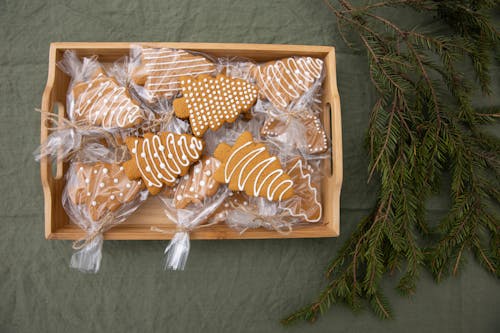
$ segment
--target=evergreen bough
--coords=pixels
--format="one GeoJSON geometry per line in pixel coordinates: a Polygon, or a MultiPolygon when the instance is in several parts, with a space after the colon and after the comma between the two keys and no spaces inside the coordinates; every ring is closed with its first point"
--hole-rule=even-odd
{"type": "Polygon", "coordinates": [[[284,325],[300,319],[312,322],[335,303],[346,303],[355,311],[367,303],[380,318],[391,318],[392,311],[381,287],[381,280],[389,273],[397,271],[401,274],[396,288],[403,296],[415,293],[420,270],[428,268],[438,282],[451,274],[457,274],[466,257],[465,252],[471,251],[485,270],[499,278],[500,243],[498,210],[500,201],[500,141],[498,137],[487,132],[483,125],[497,121],[500,114],[500,107],[476,108],[471,103],[472,94],[479,90],[484,94],[491,94],[489,68],[494,53],[498,54],[499,36],[487,13],[498,8],[498,1],[422,0],[390,0],[354,6],[348,0],[339,0],[334,3],[324,1],[336,18],[339,32],[343,40],[352,47],[352,36],[366,50],[371,80],[379,96],[372,109],[366,143],[370,154],[369,177],[379,177],[381,183],[376,205],[370,215],[363,219],[330,264],[326,273],[327,285],[316,300],[283,320],[284,325]],[[379,14],[382,7],[407,8],[434,17],[447,27],[447,32],[437,35],[416,29],[403,28],[392,20],[379,14]],[[429,198],[441,189],[444,174],[451,178],[449,187],[451,208],[436,228],[428,224],[425,205],[429,198]],[[467,66],[464,59],[468,59],[475,76],[468,79],[459,69],[467,66]]]}

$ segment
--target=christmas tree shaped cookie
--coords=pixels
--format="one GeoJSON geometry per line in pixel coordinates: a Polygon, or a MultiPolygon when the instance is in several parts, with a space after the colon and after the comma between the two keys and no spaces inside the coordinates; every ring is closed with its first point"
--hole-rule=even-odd
{"type": "Polygon", "coordinates": [[[201,75],[195,78],[183,77],[180,82],[183,97],[174,100],[173,105],[176,116],[184,119],[188,117],[194,134],[200,138],[205,132],[209,128],[214,131],[218,129],[226,122],[234,122],[240,113],[248,111],[255,104],[257,97],[257,90],[253,85],[244,80],[231,78],[221,74],[216,77],[205,75],[201,75]]]}
{"type": "Polygon", "coordinates": [[[68,190],[69,196],[72,202],[78,205],[85,205],[92,220],[97,221],[108,212],[116,211],[122,204],[132,201],[144,187],[141,180],[137,181],[129,180],[126,175],[122,166],[115,164],[97,162],[95,163],[79,163],[74,166],[75,174],[68,182],[68,190]]]}
{"type": "Polygon", "coordinates": [[[250,132],[243,132],[232,147],[224,142],[218,145],[213,156],[223,162],[214,175],[215,180],[221,183],[227,183],[230,190],[235,191],[245,191],[247,195],[264,197],[273,201],[284,200],[290,198],[293,194],[293,182],[289,176],[284,172],[280,163],[277,157],[271,155],[264,144],[260,143],[255,143],[250,132]]]}
{"type": "Polygon", "coordinates": [[[184,175],[188,172],[190,165],[200,159],[204,144],[202,140],[187,134],[177,134],[169,132],[163,132],[158,134],[148,133],[144,135],[144,138],[136,137],[128,137],[125,141],[132,158],[123,164],[127,176],[131,179],[137,179],[142,178],[150,193],[154,195],[160,192],[164,185],[170,186],[174,185],[178,177],[184,175]]]}
{"type": "Polygon", "coordinates": [[[291,103],[296,101],[312,88],[315,83],[321,78],[323,67],[323,60],[309,57],[290,57],[279,60],[268,62],[254,67],[251,72],[251,76],[256,82],[262,97],[268,100],[277,108],[281,110],[286,109],[291,103]]]}
{"type": "Polygon", "coordinates": [[[295,195],[290,199],[279,203],[280,208],[286,210],[291,216],[300,217],[308,222],[319,222],[322,216],[322,208],[320,194],[318,190],[318,185],[313,181],[312,176],[313,170],[308,164],[299,157],[297,157],[288,162],[285,168],[285,170],[294,182],[293,189],[295,195]]]}
{"type": "Polygon", "coordinates": [[[194,54],[179,49],[163,48],[153,48],[143,47],[141,50],[141,65],[135,71],[133,75],[133,80],[138,84],[143,86],[149,92],[151,99],[165,98],[170,99],[176,95],[180,89],[179,84],[179,78],[183,76],[196,76],[202,74],[211,74],[216,72],[216,65],[202,55],[194,54]]]}
{"type": "Polygon", "coordinates": [[[215,181],[214,174],[220,165],[220,161],[212,157],[204,157],[190,169],[189,173],[182,177],[176,189],[173,201],[176,208],[184,208],[192,203],[201,203],[206,198],[214,195],[217,191],[219,187],[219,183],[215,181]]]}
{"type": "Polygon", "coordinates": [[[86,125],[93,126],[99,126],[106,129],[121,128],[128,128],[133,127],[143,122],[145,118],[144,112],[134,100],[132,100],[125,87],[120,86],[115,79],[107,76],[99,69],[90,81],[78,83],[73,87],[72,91],[74,102],[72,117],[74,121],[82,122],[86,125]]]}

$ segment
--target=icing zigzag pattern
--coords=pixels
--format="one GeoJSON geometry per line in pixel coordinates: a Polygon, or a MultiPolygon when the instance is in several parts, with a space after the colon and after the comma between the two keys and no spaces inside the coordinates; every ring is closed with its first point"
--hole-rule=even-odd
{"type": "Polygon", "coordinates": [[[187,134],[177,134],[169,132],[165,132],[157,134],[147,133],[144,138],[136,137],[127,137],[126,144],[132,156],[132,159],[124,163],[125,172],[130,179],[142,178],[144,182],[151,194],[156,194],[160,192],[164,185],[170,186],[174,185],[178,177],[184,175],[188,172],[190,165],[197,161],[201,156],[204,145],[202,140],[187,134]]]}
{"type": "Polygon", "coordinates": [[[221,183],[227,183],[230,190],[235,191],[245,191],[248,195],[265,197],[269,200],[277,201],[287,199],[293,195],[293,182],[290,178],[283,170],[277,157],[271,155],[263,144],[253,142],[252,136],[250,132],[243,132],[232,147],[224,143],[220,144],[214,152],[214,156],[222,162],[220,168],[216,171],[215,180],[221,183]]]}
{"type": "Polygon", "coordinates": [[[256,81],[262,96],[267,99],[278,109],[284,109],[292,103],[298,100],[304,93],[308,91],[321,76],[324,62],[320,59],[308,57],[290,57],[256,66],[253,70],[251,74],[256,81]]]}
{"type": "Polygon", "coordinates": [[[77,84],[73,89],[73,94],[75,102],[73,109],[73,120],[78,121],[84,121],[87,125],[100,126],[106,129],[119,128],[128,128],[133,127],[141,123],[145,118],[144,113],[140,107],[131,99],[124,87],[119,86],[115,80],[99,72],[90,82],[85,82],[77,84]]]}

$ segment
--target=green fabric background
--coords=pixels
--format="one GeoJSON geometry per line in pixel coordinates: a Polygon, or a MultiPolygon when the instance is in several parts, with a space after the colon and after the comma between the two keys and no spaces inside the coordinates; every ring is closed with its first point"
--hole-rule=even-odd
{"type": "MultiPolygon", "coordinates": [[[[397,318],[391,321],[381,321],[368,311],[356,316],[343,306],[334,307],[314,325],[302,323],[287,329],[280,326],[279,319],[315,297],[324,283],[323,272],[328,262],[356,224],[374,203],[376,184],[367,185],[367,158],[363,143],[370,108],[374,101],[364,54],[348,49],[338,37],[334,19],[321,1],[242,1],[228,0],[206,1],[101,1],[80,0],[18,1],[0,0],[0,332],[303,332],[402,332],[500,332],[500,297],[498,281],[488,275],[471,259],[461,275],[436,285],[427,272],[423,274],[416,295],[409,299],[398,297],[393,290],[394,277],[386,281],[386,287],[397,318]],[[31,154],[39,142],[39,116],[32,110],[39,105],[46,80],[49,43],[55,41],[174,41],[279,43],[333,45],[337,47],[338,79],[342,106],[344,147],[344,180],[341,215],[342,236],[337,239],[226,241],[193,241],[187,268],[185,272],[163,272],[159,264],[166,241],[105,241],[101,272],[96,275],[85,275],[69,269],[68,264],[72,251],[70,242],[45,240],[43,228],[43,200],[39,177],[39,168],[31,154]]],[[[429,204],[431,218],[438,219],[449,203],[444,195],[429,204]]],[[[411,14],[399,14],[402,20],[425,27],[430,23],[411,14]]],[[[482,104],[499,103],[498,95],[477,101],[482,104]]],[[[498,93],[498,75],[494,83],[498,93]]]]}

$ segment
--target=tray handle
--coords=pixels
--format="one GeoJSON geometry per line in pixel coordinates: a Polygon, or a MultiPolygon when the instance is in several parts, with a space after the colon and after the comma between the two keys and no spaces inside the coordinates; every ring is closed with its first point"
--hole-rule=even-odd
{"type": "Polygon", "coordinates": [[[329,74],[327,80],[325,83],[323,107],[324,116],[323,120],[331,141],[330,158],[330,164],[328,178],[333,180],[336,187],[340,188],[342,183],[343,173],[342,146],[341,110],[340,101],[337,84],[336,75],[336,61],[334,48],[326,56],[325,60],[329,74]]]}

